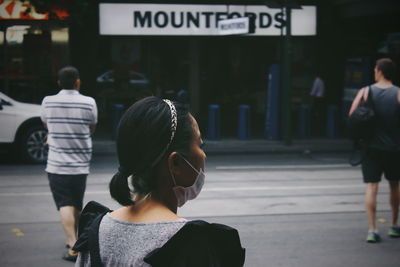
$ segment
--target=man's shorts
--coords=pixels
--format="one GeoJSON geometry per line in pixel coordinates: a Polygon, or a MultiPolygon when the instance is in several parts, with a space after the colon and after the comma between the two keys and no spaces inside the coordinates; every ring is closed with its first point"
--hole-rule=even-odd
{"type": "Polygon", "coordinates": [[[386,179],[390,181],[400,181],[400,152],[387,151],[370,148],[367,152],[362,162],[362,170],[363,178],[365,183],[377,183],[381,181],[382,174],[384,174],[386,179]]]}
{"type": "Polygon", "coordinates": [[[82,209],[82,205],[86,184],[87,174],[75,175],[68,175],[48,173],[48,177],[50,188],[52,192],[53,197],[58,210],[62,207],[67,206],[73,206],[80,210],[82,209]]]}

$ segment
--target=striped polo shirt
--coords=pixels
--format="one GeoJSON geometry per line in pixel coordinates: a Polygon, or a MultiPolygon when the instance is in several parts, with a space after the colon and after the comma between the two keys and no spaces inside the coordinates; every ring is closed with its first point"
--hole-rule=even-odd
{"type": "Polygon", "coordinates": [[[76,90],[69,90],[63,89],[57,95],[48,96],[43,99],[41,117],[42,121],[47,124],[48,132],[48,140],[49,150],[46,171],[49,173],[74,175],[79,174],[88,174],[92,151],[92,143],[90,131],[90,125],[97,124],[97,107],[95,101],[92,97],[85,96],[81,94],[76,90]]]}

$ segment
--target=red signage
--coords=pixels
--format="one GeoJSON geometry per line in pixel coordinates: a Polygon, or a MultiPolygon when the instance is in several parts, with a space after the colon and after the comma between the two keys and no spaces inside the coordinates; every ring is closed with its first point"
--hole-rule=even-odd
{"type": "MultiPolygon", "coordinates": [[[[44,13],[38,13],[33,5],[32,6],[28,0],[23,2],[18,0],[0,0],[0,20],[48,20],[50,16],[48,12],[44,13]]],[[[50,12],[54,13],[58,19],[64,19],[69,16],[66,10],[62,9],[52,9],[50,12]]]]}

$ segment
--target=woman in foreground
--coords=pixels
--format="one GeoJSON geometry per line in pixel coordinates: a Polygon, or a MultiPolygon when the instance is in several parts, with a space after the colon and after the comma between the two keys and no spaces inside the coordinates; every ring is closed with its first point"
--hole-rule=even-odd
{"type": "Polygon", "coordinates": [[[123,206],[113,212],[97,203],[91,202],[83,209],[79,230],[79,240],[73,249],[81,252],[75,266],[244,266],[245,249],[241,247],[238,232],[229,226],[209,223],[201,220],[190,221],[177,215],[177,208],[183,206],[188,200],[192,200],[200,193],[205,178],[204,171],[206,155],[202,149],[203,143],[196,120],[181,104],[153,97],[147,97],[133,104],[122,117],[117,134],[117,150],[120,166],[110,183],[110,195],[123,206]]]}

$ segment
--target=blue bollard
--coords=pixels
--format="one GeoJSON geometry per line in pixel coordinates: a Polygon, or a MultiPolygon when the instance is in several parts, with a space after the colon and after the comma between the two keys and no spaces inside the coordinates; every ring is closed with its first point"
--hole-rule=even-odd
{"type": "Polygon", "coordinates": [[[311,121],[310,114],[311,116],[310,110],[310,106],[307,104],[301,104],[300,106],[299,104],[298,117],[298,137],[304,139],[309,138],[311,134],[311,121]]]}
{"type": "Polygon", "coordinates": [[[331,139],[337,138],[338,134],[339,122],[339,114],[338,107],[334,105],[329,105],[327,108],[327,116],[326,133],[328,138],[333,138],[331,139]]]}
{"type": "Polygon", "coordinates": [[[250,106],[248,105],[240,105],[239,108],[238,135],[238,139],[241,140],[246,140],[250,139],[250,106]]]}
{"type": "Polygon", "coordinates": [[[112,107],[112,122],[111,120],[112,126],[112,139],[115,140],[117,136],[117,131],[119,123],[120,120],[123,114],[124,109],[124,105],[122,104],[114,104],[112,107]]]}
{"type": "Polygon", "coordinates": [[[280,73],[281,66],[277,64],[273,64],[269,67],[268,76],[268,85],[266,89],[265,110],[265,120],[264,122],[265,138],[271,140],[278,140],[281,134],[280,131],[281,100],[280,81],[281,76],[280,73]]]}
{"type": "Polygon", "coordinates": [[[219,105],[209,105],[208,116],[208,120],[207,139],[210,140],[219,140],[220,138],[220,109],[219,105]]]}

